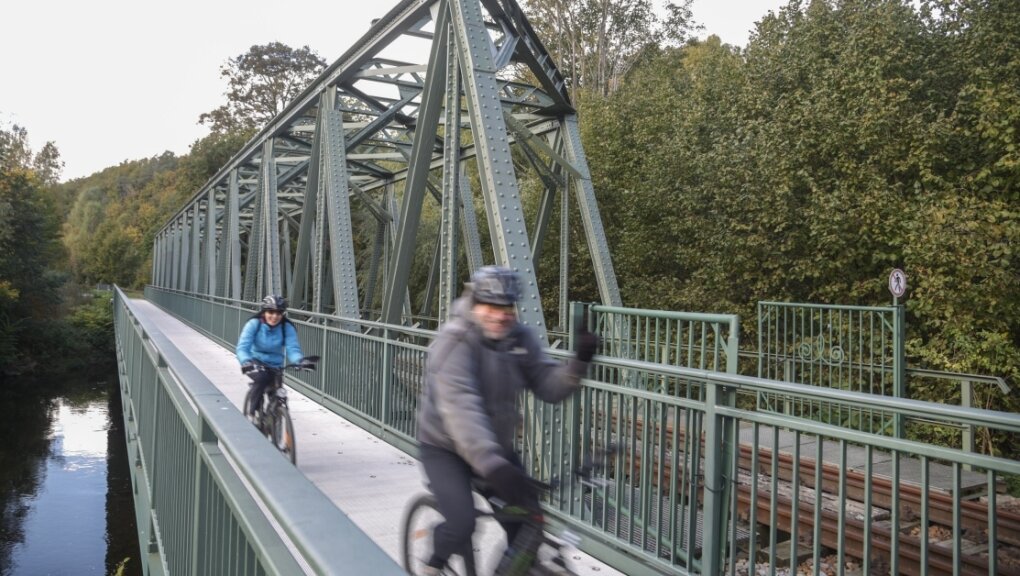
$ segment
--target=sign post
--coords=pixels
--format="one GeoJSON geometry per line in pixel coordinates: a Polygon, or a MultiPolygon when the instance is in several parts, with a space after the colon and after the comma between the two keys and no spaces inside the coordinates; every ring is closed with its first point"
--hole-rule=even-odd
{"type": "MultiPolygon", "coordinates": [[[[904,295],[907,287],[907,276],[900,268],[895,268],[889,273],[888,286],[893,298],[893,304],[896,309],[895,329],[896,333],[895,352],[895,370],[893,386],[897,397],[902,398],[907,397],[905,362],[905,315],[903,307],[898,304],[898,299],[904,295]]],[[[902,415],[897,413],[894,417],[895,437],[900,438],[905,438],[905,428],[902,415]]]]}

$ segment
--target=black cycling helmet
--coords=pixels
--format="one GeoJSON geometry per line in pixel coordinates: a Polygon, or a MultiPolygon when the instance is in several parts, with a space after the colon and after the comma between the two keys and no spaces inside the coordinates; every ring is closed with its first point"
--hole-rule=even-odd
{"type": "Polygon", "coordinates": [[[474,302],[502,306],[509,306],[515,304],[520,296],[519,280],[515,272],[506,267],[496,266],[484,266],[476,271],[472,276],[470,286],[474,302]]]}
{"type": "Polygon", "coordinates": [[[278,295],[268,295],[262,300],[261,307],[261,311],[276,311],[285,312],[288,304],[286,299],[282,296],[278,295]]]}

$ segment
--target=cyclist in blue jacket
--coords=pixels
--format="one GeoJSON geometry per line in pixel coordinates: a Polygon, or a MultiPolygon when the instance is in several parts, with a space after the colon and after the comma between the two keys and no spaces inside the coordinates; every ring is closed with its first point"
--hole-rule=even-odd
{"type": "Polygon", "coordinates": [[[261,407],[266,390],[272,385],[276,376],[274,371],[257,369],[261,365],[281,369],[287,361],[292,364],[302,363],[303,355],[295,327],[285,316],[287,305],[286,299],[279,295],[267,295],[262,302],[259,314],[253,317],[244,325],[236,346],[236,356],[241,365],[242,372],[251,378],[254,386],[249,416],[253,417],[261,407]]]}

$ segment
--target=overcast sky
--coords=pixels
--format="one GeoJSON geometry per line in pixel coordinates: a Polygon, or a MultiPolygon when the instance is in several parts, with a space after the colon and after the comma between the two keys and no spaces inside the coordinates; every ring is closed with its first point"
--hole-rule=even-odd
{"type": "MultiPolygon", "coordinates": [[[[63,180],[82,177],[121,162],[155,156],[167,150],[186,155],[191,144],[209,132],[197,123],[198,116],[223,104],[226,86],[218,72],[227,59],[245,53],[253,45],[279,41],[295,48],[307,45],[330,63],[368,30],[372,19],[383,16],[397,0],[291,0],[284,2],[261,0],[184,0],[159,4],[137,0],[25,0],[5,3],[0,41],[0,125],[9,130],[11,123],[27,128],[31,146],[37,151],[47,141],[55,142],[65,163],[63,180]]],[[[694,0],[694,19],[705,26],[703,36],[716,33],[726,43],[745,46],[749,32],[766,13],[786,4],[786,0],[694,0]]]]}

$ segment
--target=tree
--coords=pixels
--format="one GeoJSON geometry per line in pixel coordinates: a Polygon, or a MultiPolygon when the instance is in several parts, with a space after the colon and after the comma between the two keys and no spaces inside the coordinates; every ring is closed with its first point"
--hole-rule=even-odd
{"type": "Polygon", "coordinates": [[[61,186],[63,195],[75,198],[64,224],[64,241],[70,254],[71,268],[76,278],[85,283],[116,283],[125,287],[140,287],[150,280],[152,243],[156,233],[172,214],[222,166],[230,159],[243,144],[247,136],[243,131],[227,134],[213,133],[194,143],[189,154],[179,159],[170,152],[149,159],[126,162],[93,175],[61,186]]]}
{"type": "Polygon", "coordinates": [[[63,165],[58,149],[53,142],[46,142],[38,153],[33,154],[29,144],[27,130],[23,127],[14,124],[9,131],[0,128],[0,167],[11,169],[32,169],[42,184],[47,185],[57,184],[63,165]]]}
{"type": "Polygon", "coordinates": [[[60,290],[65,278],[53,268],[61,258],[56,211],[46,202],[39,179],[33,171],[23,168],[0,166],[0,368],[0,382],[4,381],[5,375],[32,365],[37,361],[36,355],[49,353],[54,350],[54,331],[52,327],[54,312],[59,310],[61,301],[60,290]]]}
{"type": "MultiPolygon", "coordinates": [[[[1020,103],[1015,87],[1020,84],[1020,5],[1006,0],[934,0],[916,5],[900,0],[795,0],[760,22],[745,51],[726,51],[711,40],[641,58],[615,94],[581,103],[584,142],[611,243],[624,301],[637,307],[735,313],[753,319],[758,299],[840,304],[887,305],[885,280],[891,267],[901,267],[909,273],[907,352],[911,366],[1001,376],[1014,383],[1020,376],[1020,254],[1020,214],[1018,210],[1020,103]]],[[[975,391],[975,402],[989,408],[1016,412],[1019,403],[991,386],[975,391]]],[[[947,391],[912,382],[912,397],[946,401],[947,391]]],[[[1015,454],[1006,439],[983,438],[985,450],[1015,454]]],[[[744,338],[754,339],[754,322],[743,321],[744,338]]]]}
{"type": "Polygon", "coordinates": [[[307,46],[296,50],[278,41],[264,45],[253,45],[247,52],[229,60],[221,69],[221,76],[228,80],[227,103],[199,117],[199,122],[210,126],[213,132],[222,133],[237,131],[252,131],[262,126],[279,113],[316,78],[326,68],[326,62],[307,46]]]}
{"type": "Polygon", "coordinates": [[[683,0],[678,4],[666,2],[666,18],[661,18],[655,13],[651,0],[527,0],[524,6],[540,39],[553,39],[548,49],[567,80],[569,89],[582,89],[597,94],[606,95],[612,92],[643,51],[651,47],[683,44],[697,27],[692,24],[690,6],[693,0],[683,0]]]}

